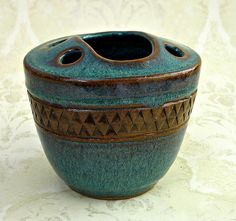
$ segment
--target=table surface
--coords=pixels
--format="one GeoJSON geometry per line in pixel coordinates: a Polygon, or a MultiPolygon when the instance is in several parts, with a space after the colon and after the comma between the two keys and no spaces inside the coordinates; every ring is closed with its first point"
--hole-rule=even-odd
{"type": "Polygon", "coordinates": [[[232,0],[212,0],[180,1],[176,0],[166,1],[147,0],[143,1],[125,0],[62,1],[32,0],[10,1],[0,0],[0,58],[1,62],[0,71],[0,210],[0,221],[57,220],[85,220],[149,221],[153,220],[230,221],[236,220],[236,86],[236,23],[231,18],[235,17],[236,1],[232,0]],[[141,196],[129,200],[113,201],[94,200],[80,195],[70,190],[57,176],[49,164],[41,147],[34,125],[24,83],[24,77],[22,63],[24,55],[33,47],[49,39],[79,33],[86,33],[106,30],[140,30],[182,42],[197,50],[201,55],[203,63],[197,98],[186,135],[177,158],[173,165],[167,173],[152,190],[141,196]]]}

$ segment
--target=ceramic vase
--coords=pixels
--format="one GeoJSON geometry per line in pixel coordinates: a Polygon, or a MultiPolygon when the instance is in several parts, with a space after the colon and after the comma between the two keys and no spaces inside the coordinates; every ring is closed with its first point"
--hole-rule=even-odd
{"type": "Polygon", "coordinates": [[[169,40],[141,32],[128,32],[108,32],[70,36],[47,42],[33,49],[25,56],[24,65],[27,89],[34,119],[39,136],[46,155],[55,171],[73,190],[88,196],[101,199],[123,199],[139,195],[151,189],[168,170],[174,161],[181,145],[193,106],[197,90],[201,61],[199,55],[188,47],[169,40]]]}

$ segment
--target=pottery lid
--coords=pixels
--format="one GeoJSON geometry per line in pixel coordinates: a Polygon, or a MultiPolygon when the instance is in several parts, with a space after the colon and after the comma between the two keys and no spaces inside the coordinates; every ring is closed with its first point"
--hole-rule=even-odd
{"type": "Polygon", "coordinates": [[[168,73],[178,72],[190,69],[200,64],[200,58],[197,53],[188,47],[163,38],[158,37],[142,32],[120,31],[118,32],[106,32],[91,34],[76,35],[57,39],[44,43],[33,49],[25,56],[24,63],[26,68],[31,69],[45,77],[58,77],[78,81],[83,81],[139,77],[146,77],[154,75],[162,75],[168,73]]]}

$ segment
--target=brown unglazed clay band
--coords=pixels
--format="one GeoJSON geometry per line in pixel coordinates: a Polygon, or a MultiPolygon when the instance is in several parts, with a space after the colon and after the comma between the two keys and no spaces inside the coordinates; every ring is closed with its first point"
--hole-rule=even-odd
{"type": "Polygon", "coordinates": [[[67,108],[61,106],[48,103],[36,98],[29,93],[29,97],[35,122],[39,127],[45,131],[69,140],[85,142],[103,142],[101,143],[114,142],[131,141],[154,137],[165,136],[173,133],[186,125],[189,119],[193,106],[196,95],[196,91],[186,98],[166,103],[164,105],[157,107],[138,107],[126,106],[122,109],[120,108],[108,107],[101,109],[73,107],[67,108]]]}

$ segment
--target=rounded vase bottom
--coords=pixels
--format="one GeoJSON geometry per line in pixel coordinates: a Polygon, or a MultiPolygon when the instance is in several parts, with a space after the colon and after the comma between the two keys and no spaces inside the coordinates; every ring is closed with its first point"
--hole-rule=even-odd
{"type": "Polygon", "coordinates": [[[74,190],[82,194],[93,198],[106,199],[125,199],[137,196],[147,191],[165,175],[176,157],[186,129],[186,126],[169,135],[155,138],[136,141],[107,143],[100,143],[78,142],[67,140],[53,134],[51,134],[38,127],[38,130],[45,153],[51,164],[57,173],[64,181],[64,182],[74,190]]]}
{"type": "Polygon", "coordinates": [[[157,184],[155,183],[145,188],[139,189],[141,190],[136,191],[132,194],[133,193],[126,195],[97,195],[90,192],[83,191],[76,188],[72,186],[69,186],[72,190],[84,196],[91,198],[102,200],[123,200],[128,199],[139,196],[147,192],[153,188],[157,184]]]}

